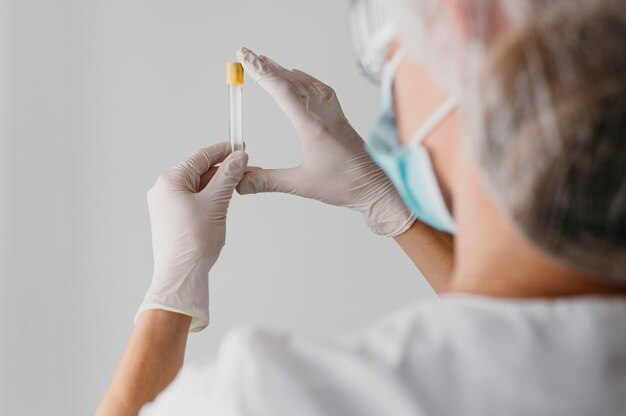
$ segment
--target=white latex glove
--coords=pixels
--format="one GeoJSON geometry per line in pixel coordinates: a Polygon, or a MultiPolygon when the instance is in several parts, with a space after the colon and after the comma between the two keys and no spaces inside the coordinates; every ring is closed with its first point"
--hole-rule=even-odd
{"type": "Polygon", "coordinates": [[[209,324],[208,300],[208,273],[216,261],[225,242],[226,217],[229,204],[234,190],[241,178],[247,165],[248,156],[241,151],[230,154],[230,144],[226,142],[200,149],[186,160],[159,176],[147,196],[151,222],[154,263],[154,271],[151,285],[135,318],[143,311],[149,309],[162,309],[192,316],[190,332],[198,332],[209,324]],[[212,167],[221,162],[219,168],[212,167]]]}
{"type": "Polygon", "coordinates": [[[259,56],[243,47],[238,53],[238,57],[248,74],[271,95],[293,124],[301,141],[303,156],[300,166],[288,169],[258,169],[245,174],[237,189],[242,195],[263,192],[283,192],[317,200],[333,205],[346,207],[362,212],[367,224],[374,233],[383,236],[397,236],[410,227],[414,219],[386,175],[374,162],[364,148],[364,142],[346,119],[333,89],[304,72],[285,69],[267,57],[259,56]]]}

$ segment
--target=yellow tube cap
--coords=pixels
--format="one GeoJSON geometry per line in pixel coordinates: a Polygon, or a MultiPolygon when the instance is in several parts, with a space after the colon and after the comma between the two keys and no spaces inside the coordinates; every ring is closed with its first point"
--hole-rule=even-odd
{"type": "Polygon", "coordinates": [[[244,70],[242,65],[238,62],[231,62],[226,64],[226,84],[231,85],[240,84],[244,84],[244,70]]]}

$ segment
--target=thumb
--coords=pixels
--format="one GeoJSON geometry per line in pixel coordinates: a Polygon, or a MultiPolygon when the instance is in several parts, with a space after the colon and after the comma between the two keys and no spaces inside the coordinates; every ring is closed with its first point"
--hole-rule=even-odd
{"type": "Polygon", "coordinates": [[[225,158],[208,184],[199,194],[204,197],[208,197],[212,199],[223,197],[229,199],[238,183],[241,179],[247,166],[248,156],[244,151],[235,151],[225,158]]]}
{"type": "Polygon", "coordinates": [[[237,187],[237,191],[242,195],[269,192],[278,192],[283,193],[298,194],[297,189],[298,180],[296,179],[298,167],[288,169],[257,169],[246,172],[237,187]]]}

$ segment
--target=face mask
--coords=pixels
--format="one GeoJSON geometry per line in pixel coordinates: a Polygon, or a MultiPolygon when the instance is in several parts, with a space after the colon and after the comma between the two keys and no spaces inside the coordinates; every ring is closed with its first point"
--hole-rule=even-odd
{"type": "Polygon", "coordinates": [[[404,54],[399,51],[383,70],[381,82],[382,92],[382,106],[380,115],[372,131],[367,148],[368,152],[376,163],[387,175],[399,193],[406,205],[417,219],[441,231],[454,233],[456,228],[454,220],[446,206],[440,190],[428,151],[424,147],[422,142],[445,118],[457,105],[456,99],[450,99],[440,106],[421,127],[416,133],[409,144],[403,147],[399,143],[392,92],[395,73],[404,54]]]}

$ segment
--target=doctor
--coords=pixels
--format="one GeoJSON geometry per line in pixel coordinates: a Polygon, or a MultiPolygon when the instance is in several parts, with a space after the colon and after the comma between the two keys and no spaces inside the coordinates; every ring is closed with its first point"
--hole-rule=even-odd
{"type": "MultiPolygon", "coordinates": [[[[531,15],[532,7],[509,6],[513,2],[397,0],[394,35],[385,45],[380,72],[370,71],[381,83],[384,106],[367,149],[345,119],[332,89],[302,72],[285,70],[276,63],[244,49],[239,56],[248,71],[276,100],[298,131],[304,149],[303,165],[292,170],[246,170],[247,156],[242,152],[230,153],[225,142],[201,150],[160,177],[148,194],[155,261],[153,281],[137,316],[137,324],[114,379],[99,408],[99,414],[135,414],[171,383],[182,364],[188,331],[199,331],[208,325],[208,274],[224,243],[226,211],[234,188],[244,194],[268,191],[288,192],[361,211],[373,232],[394,237],[421,268],[431,267],[441,299],[414,305],[349,338],[333,341],[262,329],[237,330],[224,340],[216,365],[188,370],[141,414],[302,415],[531,414],[623,414],[626,410],[626,318],[626,204],[624,200],[626,92],[623,40],[626,35],[626,10],[620,0],[567,0],[545,8],[529,24],[515,19],[531,15]],[[399,124],[411,111],[412,96],[402,96],[401,74],[422,75],[425,67],[437,77],[448,93],[434,87],[430,100],[439,105],[417,130],[399,124]],[[455,231],[453,272],[448,273],[451,240],[447,233],[455,231]],[[436,157],[436,146],[450,149],[436,157]],[[454,110],[459,102],[464,120],[454,110]]],[[[368,7],[367,2],[354,2],[353,8],[368,7]]]]}

